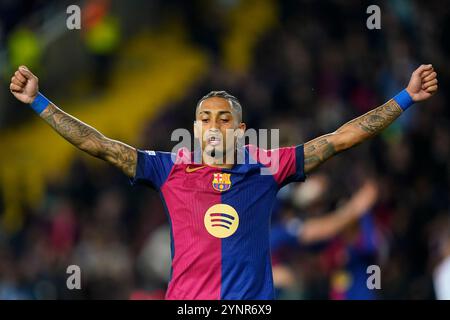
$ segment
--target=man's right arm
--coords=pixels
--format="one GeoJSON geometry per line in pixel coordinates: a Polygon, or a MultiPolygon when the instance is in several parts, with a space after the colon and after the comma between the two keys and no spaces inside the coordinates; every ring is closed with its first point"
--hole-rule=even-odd
{"type": "MultiPolygon", "coordinates": [[[[134,177],[136,172],[137,154],[137,150],[134,148],[121,142],[107,138],[101,133],[95,129],[63,111],[50,102],[39,114],[50,126],[64,138],[79,149],[91,155],[104,160],[119,168],[129,177],[134,177]]],[[[21,67],[15,73],[11,80],[10,90],[17,99],[25,103],[32,103],[38,95],[38,79],[26,67],[21,67]]]]}
{"type": "Polygon", "coordinates": [[[136,149],[119,141],[113,140],[108,138],[92,127],[71,116],[52,104],[50,104],[40,115],[48,124],[64,138],[79,149],[93,156],[104,160],[122,170],[128,177],[135,177],[137,158],[137,153],[136,149]]]}

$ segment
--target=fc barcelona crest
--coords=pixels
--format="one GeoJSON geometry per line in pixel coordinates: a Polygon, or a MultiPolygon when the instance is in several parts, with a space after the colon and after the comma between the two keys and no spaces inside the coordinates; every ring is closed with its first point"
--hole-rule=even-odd
{"type": "Polygon", "coordinates": [[[231,174],[225,173],[215,173],[214,172],[213,177],[212,185],[215,190],[221,192],[229,190],[231,186],[231,180],[230,178],[231,174]]]}

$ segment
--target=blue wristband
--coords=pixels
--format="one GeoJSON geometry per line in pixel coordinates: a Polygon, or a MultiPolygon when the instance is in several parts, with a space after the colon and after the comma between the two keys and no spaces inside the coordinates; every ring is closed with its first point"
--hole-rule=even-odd
{"type": "Polygon", "coordinates": [[[407,89],[405,89],[400,92],[393,98],[401,108],[404,111],[411,106],[414,102],[412,98],[406,90],[407,89]]]}
{"type": "Polygon", "coordinates": [[[43,95],[39,92],[38,93],[38,94],[34,100],[30,105],[33,110],[38,114],[41,114],[47,107],[51,102],[43,95]]]}

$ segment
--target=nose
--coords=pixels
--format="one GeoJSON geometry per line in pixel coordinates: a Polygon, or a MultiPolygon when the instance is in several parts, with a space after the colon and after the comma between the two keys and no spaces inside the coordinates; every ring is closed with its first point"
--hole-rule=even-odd
{"type": "Polygon", "coordinates": [[[212,120],[211,123],[210,131],[219,131],[219,128],[218,123],[214,120],[212,120]]]}

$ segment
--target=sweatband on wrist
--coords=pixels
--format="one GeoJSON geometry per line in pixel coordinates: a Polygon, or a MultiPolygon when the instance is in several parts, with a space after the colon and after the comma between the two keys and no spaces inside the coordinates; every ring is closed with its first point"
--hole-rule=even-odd
{"type": "Polygon", "coordinates": [[[393,98],[401,108],[404,111],[411,106],[414,102],[412,98],[406,90],[407,89],[405,89],[400,92],[393,98]]]}
{"type": "Polygon", "coordinates": [[[39,92],[38,93],[38,94],[34,100],[30,105],[33,110],[38,114],[42,113],[42,111],[44,111],[51,102],[43,95],[39,92]]]}

